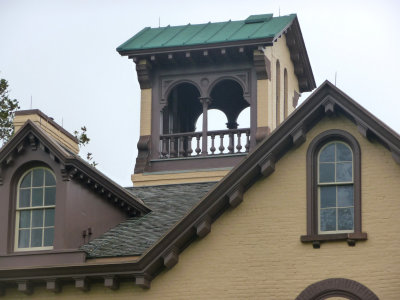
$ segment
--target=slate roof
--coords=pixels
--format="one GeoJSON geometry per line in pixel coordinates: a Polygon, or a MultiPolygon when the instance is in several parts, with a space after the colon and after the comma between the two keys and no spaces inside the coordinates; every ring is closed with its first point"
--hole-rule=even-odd
{"type": "Polygon", "coordinates": [[[292,22],[296,18],[296,14],[284,16],[275,17],[271,14],[264,14],[262,15],[251,15],[246,20],[219,22],[215,23],[197,24],[194,25],[190,24],[178,26],[170,26],[155,28],[146,27],[116,49],[119,52],[156,48],[163,48],[185,46],[214,44],[246,40],[254,40],[272,38],[280,35],[292,22]]]}
{"type": "Polygon", "coordinates": [[[100,237],[81,247],[81,250],[85,251],[91,258],[141,255],[168,231],[172,226],[183,218],[203,197],[214,186],[215,182],[207,183],[195,183],[128,188],[126,189],[141,200],[153,211],[144,216],[130,218],[104,234],[100,237]]]}

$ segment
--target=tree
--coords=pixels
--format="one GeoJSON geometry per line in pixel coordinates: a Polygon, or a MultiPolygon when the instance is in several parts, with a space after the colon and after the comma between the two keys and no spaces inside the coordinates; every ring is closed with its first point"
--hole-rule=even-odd
{"type": "Polygon", "coordinates": [[[18,100],[9,98],[8,81],[4,79],[0,79],[0,146],[1,146],[8,141],[14,132],[13,119],[14,119],[15,111],[19,109],[19,104],[18,100]]]}
{"type": "MultiPolygon", "coordinates": [[[[74,133],[75,137],[78,139],[78,143],[80,148],[85,146],[90,142],[90,138],[87,135],[87,130],[86,126],[82,126],[80,131],[75,130],[74,133]]],[[[88,152],[86,155],[86,159],[88,163],[94,167],[95,167],[99,164],[93,160],[93,158],[92,153],[88,152]]]]}

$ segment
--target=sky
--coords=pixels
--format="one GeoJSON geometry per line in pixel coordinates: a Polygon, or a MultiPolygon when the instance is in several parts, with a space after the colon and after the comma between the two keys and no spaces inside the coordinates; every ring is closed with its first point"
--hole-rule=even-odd
{"type": "MultiPolygon", "coordinates": [[[[242,20],[253,14],[272,13],[276,16],[296,13],[298,17],[317,86],[327,79],[334,83],[336,74],[336,85],[347,94],[396,131],[400,132],[399,102],[400,68],[400,17],[400,0],[362,1],[299,1],[249,0],[245,1],[229,0],[176,1],[96,0],[0,0],[0,77],[9,81],[10,96],[19,100],[21,109],[40,109],[70,132],[86,125],[91,142],[80,153],[91,152],[98,164],[97,168],[122,186],[132,186],[130,177],[133,172],[137,151],[136,146],[139,136],[140,91],[134,64],[131,60],[118,54],[115,49],[143,28],[171,25],[193,24],[231,20],[242,20]]],[[[300,103],[306,99],[309,93],[302,93],[300,103]]]]}

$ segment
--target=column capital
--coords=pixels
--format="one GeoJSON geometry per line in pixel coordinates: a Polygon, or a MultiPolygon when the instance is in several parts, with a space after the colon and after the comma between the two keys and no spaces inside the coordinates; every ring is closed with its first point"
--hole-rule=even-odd
{"type": "Polygon", "coordinates": [[[212,102],[212,101],[211,97],[200,97],[198,98],[201,103],[202,104],[207,106],[211,104],[212,102]]]}

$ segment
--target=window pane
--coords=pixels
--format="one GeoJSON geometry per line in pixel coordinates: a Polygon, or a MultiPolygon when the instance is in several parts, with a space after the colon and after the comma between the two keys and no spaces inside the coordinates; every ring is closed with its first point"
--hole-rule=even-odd
{"type": "Polygon", "coordinates": [[[32,229],[31,246],[32,247],[41,247],[42,245],[42,234],[43,230],[42,228],[40,229],[32,229]]]}
{"type": "Polygon", "coordinates": [[[52,188],[45,188],[45,206],[51,205],[55,205],[56,188],[54,187],[50,187],[52,188]]]}
{"type": "Polygon", "coordinates": [[[320,212],[320,230],[323,231],[335,231],[336,229],[336,209],[321,209],[320,212]]]}
{"type": "Polygon", "coordinates": [[[341,230],[353,230],[354,216],[354,212],[353,208],[339,208],[338,211],[338,229],[341,230]]]}
{"type": "Polygon", "coordinates": [[[336,161],[352,161],[352,153],[349,147],[346,145],[342,143],[336,143],[336,157],[337,155],[336,161]]]}
{"type": "Polygon", "coordinates": [[[45,170],[45,185],[48,186],[52,186],[56,185],[55,179],[53,175],[49,170],[45,170]]]}
{"type": "Polygon", "coordinates": [[[338,186],[338,207],[347,207],[351,206],[351,208],[354,204],[353,187],[353,185],[347,185],[345,186],[338,186]]]}
{"type": "Polygon", "coordinates": [[[44,210],[40,209],[41,210],[32,210],[32,227],[43,227],[43,216],[44,210]]]}
{"type": "Polygon", "coordinates": [[[25,229],[23,230],[19,230],[18,247],[21,248],[28,248],[29,246],[29,235],[30,231],[29,229],[25,229]]]}
{"type": "Polygon", "coordinates": [[[30,228],[30,225],[31,211],[29,210],[25,211],[20,211],[19,226],[19,228],[30,228]]]}
{"type": "Polygon", "coordinates": [[[30,189],[20,189],[19,200],[19,207],[21,208],[25,207],[29,207],[30,205],[30,189]]]}
{"type": "Polygon", "coordinates": [[[332,207],[336,207],[336,186],[326,186],[324,187],[320,187],[320,207],[323,208],[332,207]]]}
{"type": "Polygon", "coordinates": [[[20,188],[21,187],[30,187],[31,185],[31,172],[29,172],[29,173],[25,175],[25,176],[21,182],[20,188]]]}
{"type": "Polygon", "coordinates": [[[339,182],[352,182],[352,163],[350,162],[348,163],[337,163],[336,167],[336,181],[339,182]]]}
{"type": "Polygon", "coordinates": [[[46,209],[45,212],[45,225],[43,226],[47,227],[50,226],[54,226],[54,209],[46,209]]]}
{"type": "Polygon", "coordinates": [[[32,206],[43,206],[43,188],[32,188],[32,206]]]}
{"type": "Polygon", "coordinates": [[[335,164],[333,163],[320,163],[319,174],[319,182],[323,183],[326,182],[334,182],[334,176],[335,172],[334,168],[335,164]]]}
{"type": "Polygon", "coordinates": [[[334,157],[335,151],[335,144],[332,143],[327,146],[321,151],[319,159],[320,162],[334,162],[335,160],[335,155],[334,157]]]}
{"type": "Polygon", "coordinates": [[[53,245],[54,235],[54,228],[48,228],[44,229],[44,245],[42,246],[51,246],[53,245]]]}
{"type": "Polygon", "coordinates": [[[33,172],[33,177],[32,186],[36,187],[43,186],[44,184],[44,169],[40,169],[42,168],[38,169],[34,169],[33,172]]]}

